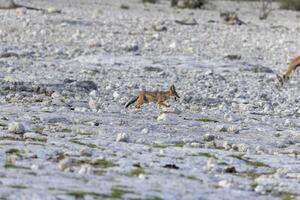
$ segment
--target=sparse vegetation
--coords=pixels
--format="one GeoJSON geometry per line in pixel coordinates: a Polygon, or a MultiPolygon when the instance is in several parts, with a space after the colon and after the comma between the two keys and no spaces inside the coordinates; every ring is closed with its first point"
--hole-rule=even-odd
{"type": "Polygon", "coordinates": [[[215,123],[220,122],[218,120],[209,118],[200,118],[198,119],[195,120],[197,121],[210,123],[209,122],[215,123]]]}
{"type": "Polygon", "coordinates": [[[269,15],[273,10],[272,6],[273,0],[260,0],[259,5],[260,3],[259,8],[259,19],[262,20],[267,19],[267,18],[269,15]]]}
{"type": "Polygon", "coordinates": [[[17,189],[26,189],[27,187],[23,185],[9,185],[9,187],[17,189]]]}
{"type": "Polygon", "coordinates": [[[12,149],[8,149],[5,153],[10,154],[14,154],[19,155],[20,154],[20,150],[15,148],[10,148],[12,149]]]}
{"type": "Polygon", "coordinates": [[[144,174],[145,172],[143,168],[139,167],[140,168],[136,168],[130,171],[129,175],[132,176],[139,176],[140,174],[144,174]]]}
{"type": "Polygon", "coordinates": [[[82,142],[77,138],[73,138],[68,141],[74,143],[81,145],[87,146],[91,148],[95,148],[98,146],[94,144],[87,144],[82,142]]]}
{"type": "Polygon", "coordinates": [[[150,3],[154,4],[157,3],[157,0],[142,0],[143,3],[150,3]]]}
{"type": "Polygon", "coordinates": [[[6,163],[4,166],[4,168],[10,168],[17,169],[21,169],[30,170],[30,167],[20,166],[9,163],[6,163]]]}
{"type": "Polygon", "coordinates": [[[171,6],[173,7],[184,8],[195,9],[199,8],[203,8],[203,6],[209,1],[205,0],[171,0],[171,6]]]}
{"type": "Polygon", "coordinates": [[[34,132],[41,134],[43,133],[44,127],[39,126],[34,128],[34,132]]]}
{"type": "Polygon", "coordinates": [[[229,156],[240,160],[241,160],[245,162],[249,165],[256,167],[270,167],[270,166],[262,162],[258,161],[254,161],[243,157],[244,155],[245,154],[242,154],[238,155],[231,155],[229,156]]]}
{"type": "Polygon", "coordinates": [[[149,200],[162,200],[162,198],[156,196],[154,197],[150,197],[149,200]]]}
{"type": "Polygon", "coordinates": [[[153,144],[152,146],[155,148],[160,148],[175,147],[182,147],[186,144],[185,143],[180,141],[178,142],[177,142],[173,144],[153,144]]]}
{"type": "Polygon", "coordinates": [[[132,193],[129,191],[117,188],[112,188],[111,193],[111,198],[121,199],[122,198],[124,194],[128,193],[132,193]]]}
{"type": "Polygon", "coordinates": [[[282,200],[296,200],[296,195],[294,194],[287,193],[283,195],[282,200]]]}
{"type": "Polygon", "coordinates": [[[103,159],[97,159],[96,161],[91,164],[95,167],[104,168],[108,168],[118,166],[118,164],[116,164],[111,161],[103,159]]]}
{"type": "Polygon", "coordinates": [[[295,10],[300,11],[300,1],[298,0],[280,0],[280,7],[283,9],[295,10]]]}
{"type": "Polygon", "coordinates": [[[67,192],[67,195],[73,196],[75,196],[73,197],[82,199],[87,195],[97,197],[105,197],[105,195],[103,195],[93,192],[77,191],[71,191],[67,192]]]}
{"type": "Polygon", "coordinates": [[[200,156],[210,158],[218,159],[216,156],[207,152],[201,152],[197,153],[191,155],[193,156],[200,156]]]}

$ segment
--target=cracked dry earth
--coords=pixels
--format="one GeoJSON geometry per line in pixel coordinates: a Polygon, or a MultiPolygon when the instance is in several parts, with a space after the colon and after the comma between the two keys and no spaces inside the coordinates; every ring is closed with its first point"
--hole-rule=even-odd
{"type": "Polygon", "coordinates": [[[162,0],[157,4],[143,4],[137,0],[120,1],[64,0],[42,1],[33,0],[18,2],[45,8],[50,12],[33,11],[24,9],[0,10],[0,152],[0,199],[204,199],[300,199],[300,161],[298,156],[300,151],[299,100],[299,77],[297,73],[284,87],[279,87],[275,75],[283,71],[289,58],[299,54],[299,14],[291,11],[274,10],[266,21],[258,21],[256,6],[248,2],[213,1],[209,8],[201,10],[182,10],[169,7],[169,1],[162,0]],[[131,106],[126,110],[124,106],[140,89],[155,90],[166,90],[173,83],[181,97],[179,101],[169,100],[170,108],[159,110],[154,103],[147,104],[138,110],[131,106]],[[224,25],[218,14],[225,10],[236,11],[245,25],[224,25]],[[196,25],[182,25],[174,21],[196,19],[196,25]],[[51,12],[58,9],[62,12],[51,12]]]}

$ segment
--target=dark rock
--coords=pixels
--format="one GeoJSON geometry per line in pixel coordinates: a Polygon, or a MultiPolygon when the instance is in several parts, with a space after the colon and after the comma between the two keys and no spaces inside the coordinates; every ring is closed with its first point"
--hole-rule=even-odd
{"type": "Polygon", "coordinates": [[[76,85],[76,87],[83,89],[88,91],[97,90],[97,85],[92,81],[77,81],[75,85],[76,85]]]}
{"type": "Polygon", "coordinates": [[[207,0],[171,0],[171,7],[184,8],[194,9],[201,8],[207,3],[207,0]]]}
{"type": "Polygon", "coordinates": [[[229,166],[225,168],[224,171],[226,173],[236,173],[237,172],[235,167],[233,166],[229,166]]]}
{"type": "Polygon", "coordinates": [[[241,59],[241,55],[229,54],[231,55],[226,55],[224,58],[231,60],[240,60],[241,59]]]}
{"type": "Polygon", "coordinates": [[[65,117],[57,116],[52,116],[54,117],[49,117],[44,120],[48,123],[59,123],[70,124],[71,122],[67,119],[65,117]]]}
{"type": "Polygon", "coordinates": [[[164,168],[175,169],[179,169],[179,167],[174,164],[167,164],[162,167],[164,168]]]}
{"type": "Polygon", "coordinates": [[[159,72],[164,71],[162,69],[157,67],[147,66],[148,67],[144,67],[145,72],[146,71],[153,72],[159,72]]]}

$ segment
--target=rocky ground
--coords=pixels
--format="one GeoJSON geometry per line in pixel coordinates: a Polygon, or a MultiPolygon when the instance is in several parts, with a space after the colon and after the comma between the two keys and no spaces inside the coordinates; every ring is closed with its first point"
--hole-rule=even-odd
{"type": "Polygon", "coordinates": [[[275,9],[266,20],[259,20],[256,4],[247,2],[213,1],[205,9],[197,10],[171,8],[169,1],[162,0],[156,4],[144,4],[137,0],[120,1],[78,0],[24,0],[17,3],[43,8],[44,12],[22,8],[0,11],[0,161],[0,199],[172,199],[281,199],[285,200],[300,199],[300,171],[299,78],[297,74],[281,88],[276,79],[276,74],[285,71],[288,60],[299,54],[300,13],[275,9]],[[170,108],[160,110],[153,102],[137,110],[132,106],[125,110],[124,106],[140,89],[155,90],[167,90],[171,84],[175,84],[178,93],[181,97],[179,101],[169,100],[170,108]],[[239,25],[228,25],[223,23],[219,12],[234,11],[245,24],[239,25]]]}

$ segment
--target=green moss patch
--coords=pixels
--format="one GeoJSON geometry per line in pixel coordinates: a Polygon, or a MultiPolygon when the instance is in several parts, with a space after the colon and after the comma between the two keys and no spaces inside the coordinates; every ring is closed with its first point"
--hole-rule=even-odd
{"type": "Polygon", "coordinates": [[[200,118],[195,120],[197,121],[209,123],[215,123],[220,122],[218,120],[209,118],[200,118]]]}
{"type": "Polygon", "coordinates": [[[114,163],[111,161],[103,159],[97,159],[97,160],[92,163],[92,164],[94,167],[103,168],[107,168],[119,166],[119,165],[114,163]]]}
{"type": "Polygon", "coordinates": [[[136,168],[132,170],[131,170],[129,174],[131,176],[139,176],[140,174],[144,174],[145,172],[143,168],[136,168]]]}
{"type": "Polygon", "coordinates": [[[247,163],[246,164],[256,167],[267,167],[269,168],[270,166],[262,162],[248,159],[249,158],[244,158],[244,156],[243,158],[244,154],[241,154],[237,155],[231,155],[229,156],[243,161],[247,163]]]}
{"type": "Polygon", "coordinates": [[[218,159],[216,156],[207,152],[201,152],[197,153],[191,155],[193,156],[198,156],[210,158],[218,159]]]}
{"type": "Polygon", "coordinates": [[[91,143],[89,144],[84,143],[79,140],[81,139],[73,138],[68,140],[70,141],[69,142],[75,143],[81,145],[87,146],[91,148],[95,148],[98,146],[96,145],[91,143]]]}

